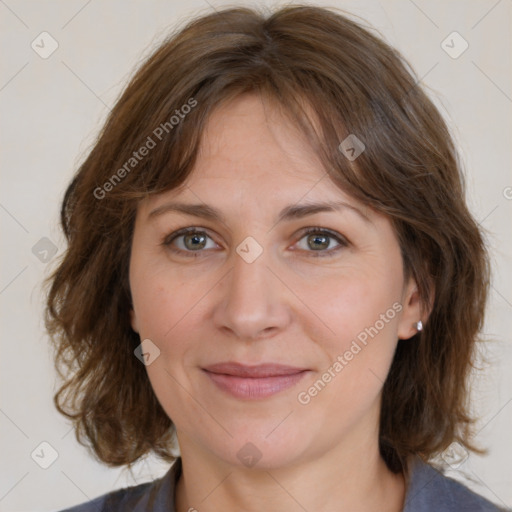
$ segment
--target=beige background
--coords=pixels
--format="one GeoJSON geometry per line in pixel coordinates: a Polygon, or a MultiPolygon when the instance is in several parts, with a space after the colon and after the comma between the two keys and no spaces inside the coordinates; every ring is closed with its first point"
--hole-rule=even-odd
{"type": "MultiPolygon", "coordinates": [[[[151,459],[140,463],[131,477],[125,470],[104,468],[77,444],[67,422],[53,409],[52,398],[55,376],[43,327],[40,282],[52,264],[52,246],[60,254],[65,247],[57,225],[59,203],[68,182],[134,68],[175,25],[194,15],[227,5],[218,0],[189,0],[184,5],[176,0],[126,1],[116,0],[30,1],[0,0],[0,40],[2,49],[0,87],[2,161],[0,199],[2,250],[0,281],[1,332],[0,473],[0,511],[51,511],[82,502],[114,489],[153,479],[164,473],[166,466],[151,459]],[[51,40],[39,35],[46,30],[58,43],[57,51],[44,60],[30,45],[39,44],[39,52],[51,50],[51,40]],[[31,456],[42,464],[51,462],[52,449],[59,457],[45,470],[31,456]]],[[[512,0],[460,0],[440,1],[412,0],[352,1],[334,0],[328,5],[340,7],[367,20],[405,55],[433,96],[455,133],[467,172],[469,202],[476,217],[487,231],[495,268],[486,330],[488,366],[475,382],[474,406],[481,418],[477,440],[490,449],[489,457],[471,456],[451,473],[494,502],[512,506],[512,355],[511,344],[512,322],[512,182],[510,145],[512,141],[511,42],[512,0]],[[446,54],[440,43],[455,30],[468,42],[469,48],[456,59],[446,54]]],[[[455,38],[452,53],[462,48],[463,41],[455,38]]],[[[229,5],[250,5],[241,0],[229,5]]]]}

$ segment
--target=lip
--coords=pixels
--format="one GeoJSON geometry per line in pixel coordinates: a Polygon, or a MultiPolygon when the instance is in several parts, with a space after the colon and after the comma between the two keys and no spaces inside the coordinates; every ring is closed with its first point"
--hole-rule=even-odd
{"type": "Polygon", "coordinates": [[[228,362],[211,365],[202,369],[206,374],[220,389],[237,398],[242,399],[260,399],[269,397],[293,386],[309,372],[308,369],[272,363],[263,364],[252,366],[242,364],[234,362],[228,362]]]}
{"type": "Polygon", "coordinates": [[[307,370],[307,368],[296,367],[274,363],[268,363],[256,365],[248,365],[236,362],[224,362],[207,366],[203,369],[209,372],[217,374],[222,374],[240,377],[253,378],[259,378],[292,375],[307,370]]]}

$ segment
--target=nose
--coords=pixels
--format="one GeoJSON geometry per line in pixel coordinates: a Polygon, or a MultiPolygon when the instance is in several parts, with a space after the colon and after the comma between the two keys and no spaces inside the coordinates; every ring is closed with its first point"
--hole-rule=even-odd
{"type": "Polygon", "coordinates": [[[288,301],[292,293],[278,277],[276,271],[270,268],[270,259],[267,255],[268,251],[264,249],[262,254],[252,262],[248,262],[235,251],[232,256],[233,264],[232,269],[218,285],[220,292],[220,298],[215,308],[214,317],[214,322],[217,328],[232,336],[245,341],[252,341],[272,336],[284,330],[291,321],[292,313],[288,301]]]}

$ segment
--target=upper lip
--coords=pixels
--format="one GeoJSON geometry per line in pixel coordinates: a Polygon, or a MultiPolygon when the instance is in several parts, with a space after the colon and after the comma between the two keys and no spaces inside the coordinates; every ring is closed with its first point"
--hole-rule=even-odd
{"type": "Polygon", "coordinates": [[[251,378],[260,378],[295,374],[306,370],[308,369],[274,363],[270,363],[255,365],[247,365],[236,362],[222,362],[204,367],[204,370],[214,373],[251,378]]]}

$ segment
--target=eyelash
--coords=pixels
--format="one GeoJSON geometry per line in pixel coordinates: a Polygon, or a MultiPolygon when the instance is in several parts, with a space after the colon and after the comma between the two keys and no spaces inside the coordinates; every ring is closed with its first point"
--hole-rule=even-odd
{"type": "MultiPolygon", "coordinates": [[[[317,227],[310,227],[303,230],[300,237],[297,242],[306,236],[313,233],[316,234],[325,235],[336,240],[340,245],[332,249],[316,251],[304,251],[310,253],[314,257],[329,257],[341,250],[349,245],[348,241],[340,234],[325,228],[317,227]]],[[[186,251],[175,248],[172,244],[173,241],[181,236],[193,233],[197,233],[204,234],[210,238],[211,238],[205,230],[197,227],[187,227],[174,232],[164,238],[162,245],[166,246],[169,250],[177,254],[195,258],[200,257],[204,250],[190,251],[186,251]]]]}

